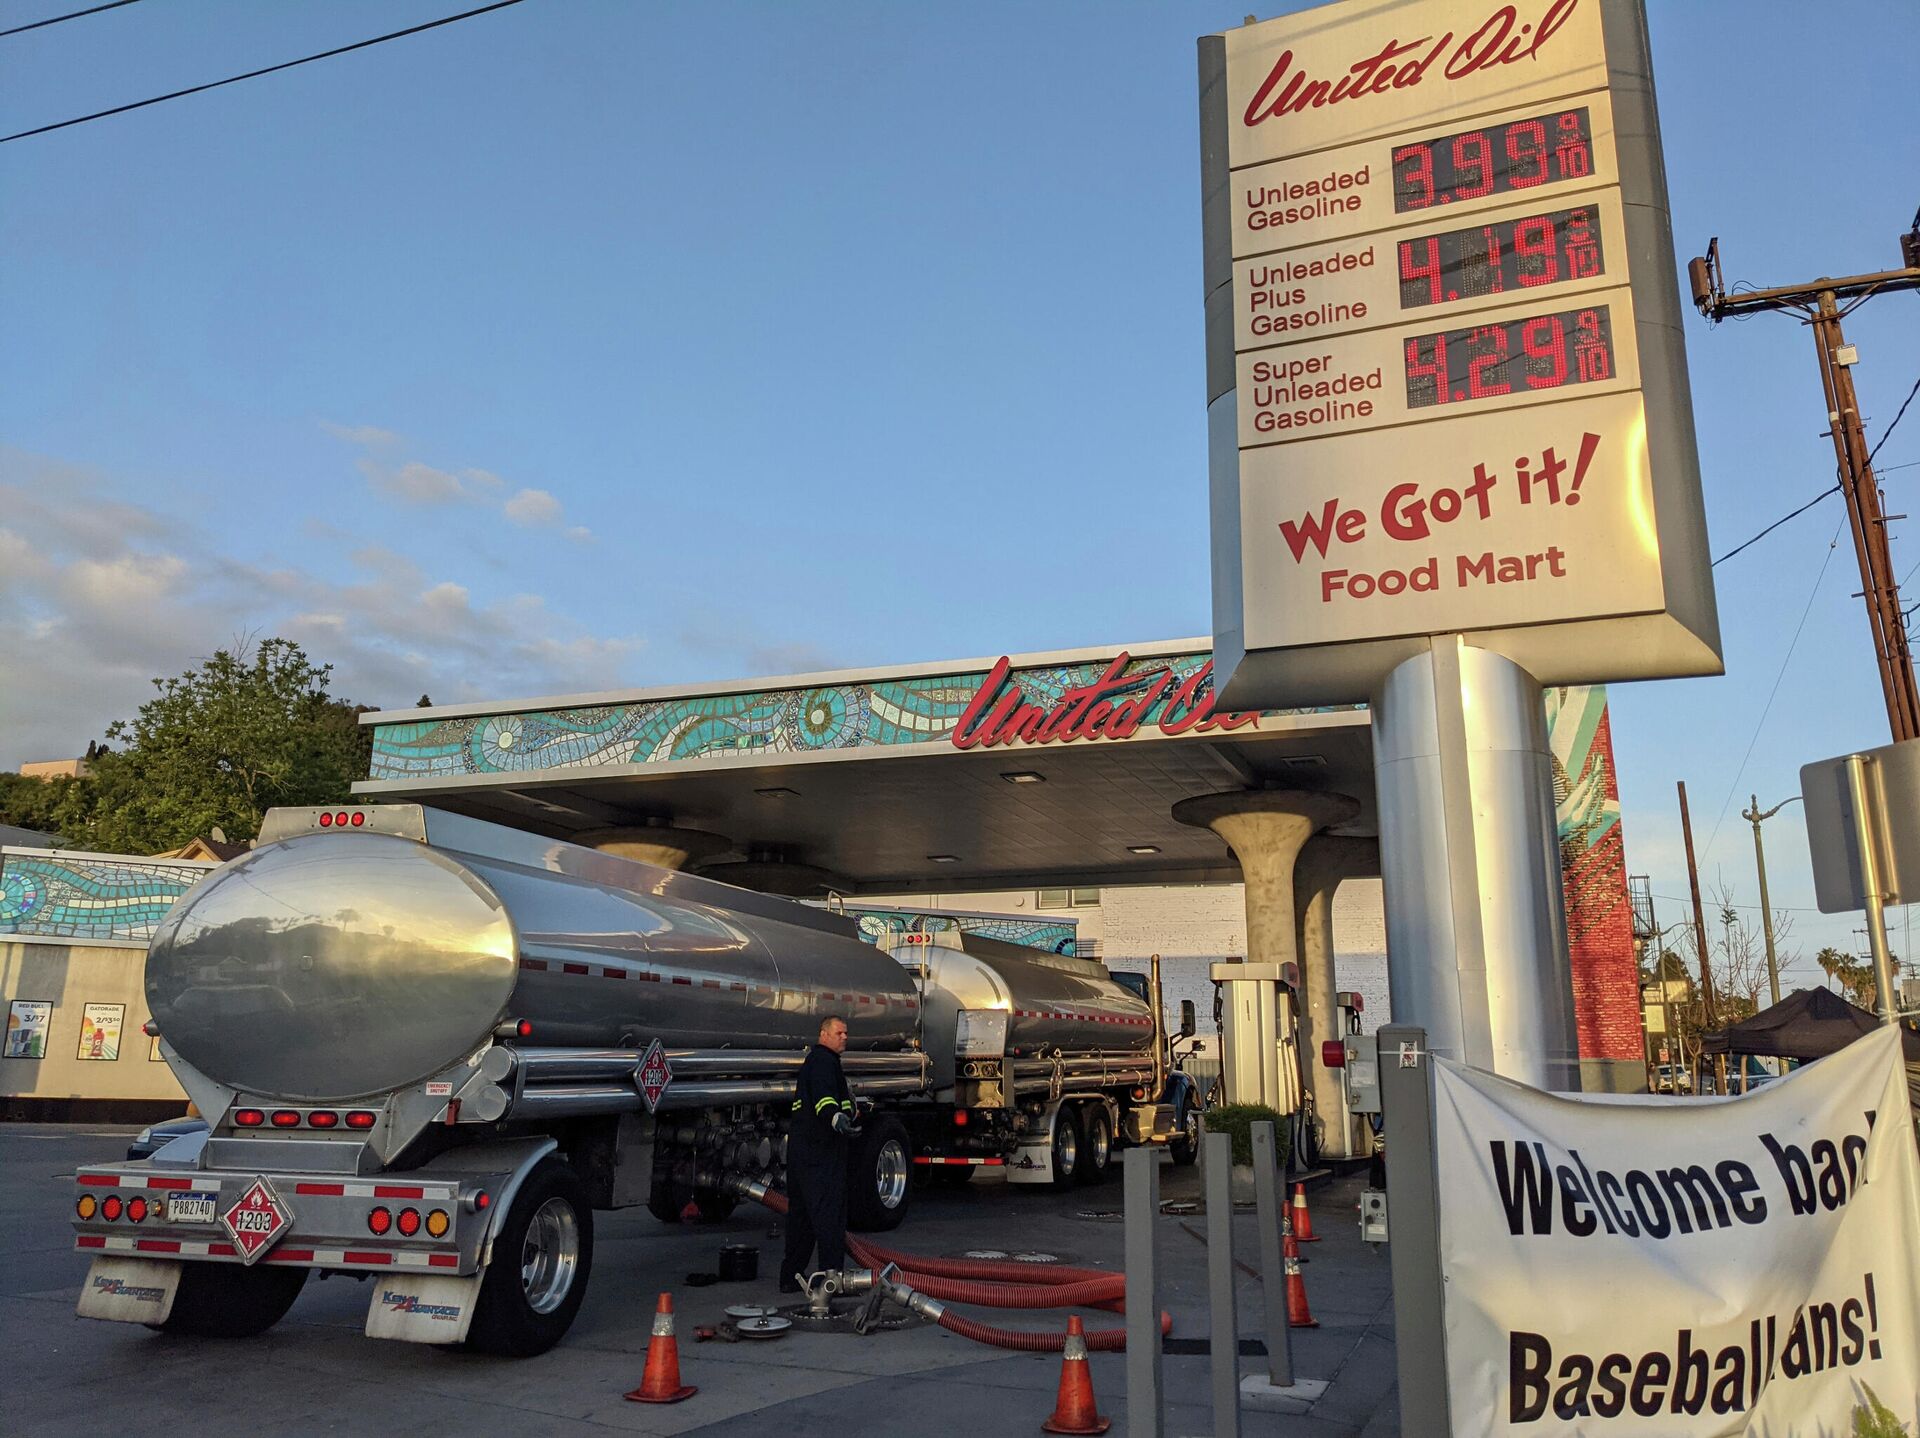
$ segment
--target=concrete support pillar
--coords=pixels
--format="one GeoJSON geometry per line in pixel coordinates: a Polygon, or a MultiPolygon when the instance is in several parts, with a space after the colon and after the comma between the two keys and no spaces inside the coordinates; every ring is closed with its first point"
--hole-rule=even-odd
{"type": "Polygon", "coordinates": [[[1378,839],[1320,834],[1310,838],[1299,853],[1294,876],[1303,1003],[1301,1025],[1303,1062],[1308,1078],[1306,1098],[1323,1157],[1340,1158],[1364,1156],[1362,1125],[1346,1112],[1342,1074],[1320,1062],[1323,1042],[1340,1037],[1336,996],[1338,990],[1332,917],[1333,899],[1344,879],[1379,874],[1378,839]]]}
{"type": "Polygon", "coordinates": [[[596,830],[576,836],[573,842],[629,860],[673,871],[684,870],[692,863],[724,852],[733,846],[725,836],[708,832],[650,823],[642,826],[596,830]]]}
{"type": "Polygon", "coordinates": [[[1222,1071],[1229,1101],[1265,1103],[1285,1111],[1290,1106],[1279,1101],[1290,1085],[1278,1068],[1285,1037],[1279,1032],[1274,1007],[1280,965],[1298,960],[1294,870],[1301,848],[1319,829],[1350,820],[1360,808],[1349,796],[1310,791],[1248,790],[1194,797],[1175,804],[1172,815],[1181,823],[1212,829],[1231,847],[1243,873],[1247,924],[1247,995],[1240,999],[1230,992],[1222,1071]]]}

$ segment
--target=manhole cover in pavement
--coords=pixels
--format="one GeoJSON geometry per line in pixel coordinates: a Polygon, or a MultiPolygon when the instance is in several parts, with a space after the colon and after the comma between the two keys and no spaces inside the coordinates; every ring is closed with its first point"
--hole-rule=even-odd
{"type": "Polygon", "coordinates": [[[1033,1251],[1014,1253],[1011,1258],[1016,1262],[1034,1264],[1050,1264],[1058,1262],[1057,1256],[1049,1253],[1033,1251]]]}
{"type": "Polygon", "coordinates": [[[1082,1220],[1102,1222],[1118,1222],[1124,1220],[1124,1212],[1120,1210],[1084,1210],[1077,1212],[1076,1217],[1082,1220]]]}
{"type": "Polygon", "coordinates": [[[1005,1260],[1010,1257],[1007,1251],[996,1249],[974,1249],[964,1251],[960,1256],[967,1259],[976,1260],[1005,1260]]]}

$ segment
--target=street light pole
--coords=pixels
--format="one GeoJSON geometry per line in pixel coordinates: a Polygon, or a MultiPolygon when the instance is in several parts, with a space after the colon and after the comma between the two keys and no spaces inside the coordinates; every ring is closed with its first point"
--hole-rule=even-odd
{"type": "Polygon", "coordinates": [[[1742,814],[1752,824],[1762,911],[1764,940],[1772,1003],[1777,1005],[1781,1001],[1774,935],[1768,891],[1761,825],[1764,820],[1775,815],[1788,804],[1800,801],[1800,796],[1793,796],[1763,812],[1759,810],[1757,794],[1752,794],[1750,808],[1742,814]]]}

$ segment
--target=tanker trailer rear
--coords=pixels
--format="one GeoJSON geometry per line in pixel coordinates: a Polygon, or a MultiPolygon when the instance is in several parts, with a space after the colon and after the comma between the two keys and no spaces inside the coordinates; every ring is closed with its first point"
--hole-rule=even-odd
{"type": "MultiPolygon", "coordinates": [[[[780,1181],[792,1077],[826,1013],[848,1018],[848,1080],[862,1099],[920,1095],[927,1084],[917,985],[841,916],[428,808],[404,806],[270,812],[257,848],[212,872],[178,902],[150,946],[145,985],[162,1053],[211,1129],[169,1145],[147,1162],[83,1168],[77,1176],[76,1247],[96,1255],[78,1307],[81,1314],[222,1337],[259,1333],[284,1315],[313,1268],[374,1276],[368,1334],[521,1355],[545,1351],[571,1326],[592,1269],[593,1211],[642,1204],[673,1220],[690,1199],[711,1217],[730,1209],[729,1176],[780,1181]]],[[[900,1121],[882,1113],[864,1124],[850,1194],[854,1226],[892,1228],[906,1212],[909,1141],[900,1121]]]]}
{"type": "Polygon", "coordinates": [[[962,1184],[984,1167],[1004,1166],[1010,1182],[1066,1186],[1103,1180],[1115,1149],[1129,1144],[1166,1144],[1177,1162],[1192,1163],[1198,1154],[1199,1096],[1186,1075],[1172,1066],[1160,1003],[1157,957],[1149,1002],[1113,978],[1098,960],[1058,955],[954,929],[889,934],[879,942],[922,980],[924,1044],[932,1065],[930,1090],[924,1099],[902,1098],[897,1109],[913,1139],[917,1169],[962,1184]]]}

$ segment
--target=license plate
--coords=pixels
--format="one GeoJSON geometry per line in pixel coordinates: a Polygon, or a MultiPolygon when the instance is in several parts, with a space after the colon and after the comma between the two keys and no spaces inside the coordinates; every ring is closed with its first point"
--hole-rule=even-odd
{"type": "Polygon", "coordinates": [[[214,1224],[217,1220],[218,1192],[193,1192],[170,1195],[167,1204],[167,1218],[169,1222],[187,1224],[214,1224]]]}

